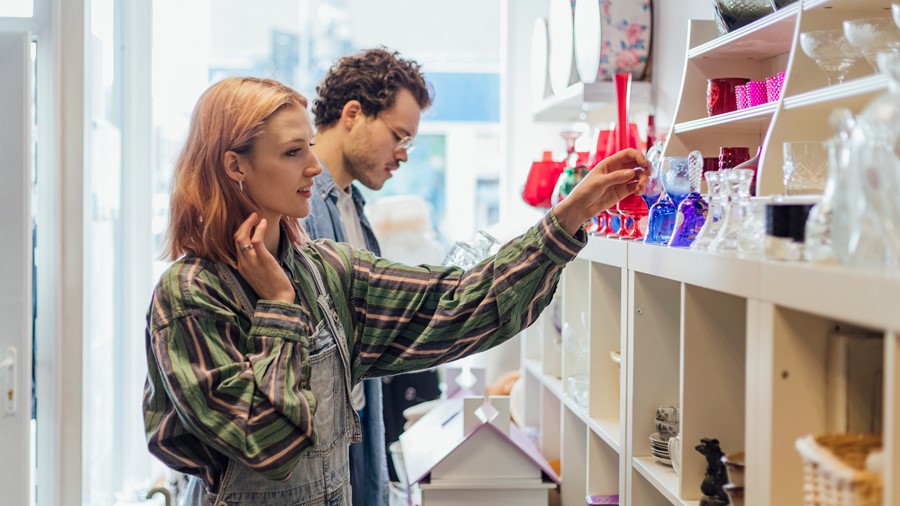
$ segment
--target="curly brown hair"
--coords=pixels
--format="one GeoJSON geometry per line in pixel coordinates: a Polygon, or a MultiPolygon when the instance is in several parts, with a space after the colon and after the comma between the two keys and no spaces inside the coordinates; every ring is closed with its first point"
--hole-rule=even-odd
{"type": "Polygon", "coordinates": [[[384,47],[362,51],[354,55],[341,58],[330,69],[316,89],[316,96],[312,108],[316,128],[329,128],[339,120],[344,105],[351,100],[360,101],[362,112],[368,116],[376,116],[381,112],[393,106],[398,92],[402,89],[407,89],[413,96],[422,110],[427,108],[432,104],[433,91],[431,85],[426,82],[417,61],[401,58],[398,52],[388,50],[384,47]]]}

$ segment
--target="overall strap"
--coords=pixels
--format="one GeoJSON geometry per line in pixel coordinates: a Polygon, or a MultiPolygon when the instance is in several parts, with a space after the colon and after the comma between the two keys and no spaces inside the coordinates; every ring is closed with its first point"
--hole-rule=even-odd
{"type": "MultiPolygon", "coordinates": [[[[306,269],[313,277],[317,298],[317,302],[323,315],[333,334],[344,366],[344,379],[348,400],[352,387],[350,365],[350,354],[347,342],[347,336],[343,328],[338,322],[338,316],[335,310],[334,305],[319,271],[301,251],[297,251],[297,256],[301,261],[306,269]]],[[[352,439],[358,439],[360,432],[358,415],[354,413],[352,418],[354,425],[354,435],[352,439]]]]}

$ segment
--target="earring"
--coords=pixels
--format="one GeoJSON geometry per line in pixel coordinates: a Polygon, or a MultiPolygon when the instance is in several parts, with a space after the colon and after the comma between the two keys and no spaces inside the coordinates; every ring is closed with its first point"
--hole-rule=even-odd
{"type": "Polygon", "coordinates": [[[243,183],[241,179],[239,182],[239,188],[242,193],[244,192],[243,185],[243,183]]]}

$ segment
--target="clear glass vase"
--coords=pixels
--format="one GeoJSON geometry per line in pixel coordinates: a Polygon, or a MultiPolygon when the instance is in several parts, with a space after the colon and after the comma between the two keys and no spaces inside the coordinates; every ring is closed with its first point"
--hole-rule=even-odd
{"type": "Polygon", "coordinates": [[[740,247],[740,239],[743,228],[744,221],[750,217],[751,210],[750,203],[750,187],[754,172],[750,169],[732,169],[725,172],[727,182],[729,186],[729,202],[726,208],[725,219],[717,236],[710,246],[708,250],[728,254],[738,254],[740,247]]]}
{"type": "Polygon", "coordinates": [[[727,184],[722,184],[722,177],[725,172],[713,171],[704,173],[707,183],[709,207],[706,219],[702,227],[698,233],[690,248],[696,250],[707,250],[710,244],[714,241],[723,222],[725,205],[728,198],[728,194],[722,190],[729,187],[727,184]]]}

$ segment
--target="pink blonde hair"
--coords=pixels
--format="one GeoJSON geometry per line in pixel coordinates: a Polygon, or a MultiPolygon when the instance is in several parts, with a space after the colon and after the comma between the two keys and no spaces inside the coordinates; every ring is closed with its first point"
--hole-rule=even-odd
{"type": "MultiPolygon", "coordinates": [[[[194,108],[188,135],[175,167],[165,257],[174,260],[187,253],[215,262],[225,262],[235,267],[237,254],[233,235],[242,222],[253,212],[260,211],[257,205],[226,173],[224,162],[226,152],[231,151],[243,154],[252,152],[254,143],[273,114],[285,107],[307,107],[307,99],[291,88],[274,80],[249,77],[235,77],[222,80],[205,91],[194,108]]],[[[308,239],[297,219],[282,216],[281,224],[289,242],[301,247],[308,239]]]]}

